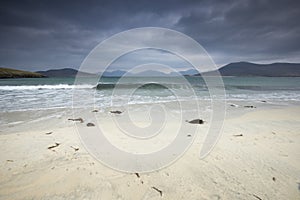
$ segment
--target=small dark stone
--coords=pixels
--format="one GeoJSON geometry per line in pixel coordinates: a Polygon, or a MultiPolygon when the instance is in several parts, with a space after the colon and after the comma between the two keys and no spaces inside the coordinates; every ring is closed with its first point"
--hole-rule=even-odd
{"type": "Polygon", "coordinates": [[[121,114],[122,112],[117,110],[115,111],[110,111],[110,113],[117,114],[121,114]]]}
{"type": "Polygon", "coordinates": [[[92,123],[87,123],[87,126],[90,127],[91,127],[96,125],[92,123]]]}
{"type": "Polygon", "coordinates": [[[195,120],[188,121],[188,123],[195,124],[202,124],[205,122],[201,119],[193,119],[195,120]]]}

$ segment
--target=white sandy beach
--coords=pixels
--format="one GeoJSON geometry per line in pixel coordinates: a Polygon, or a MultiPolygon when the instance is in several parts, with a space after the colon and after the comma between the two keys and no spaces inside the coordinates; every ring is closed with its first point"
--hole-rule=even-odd
{"type": "MultiPolygon", "coordinates": [[[[132,174],[123,173],[110,169],[99,162],[87,152],[81,143],[75,127],[73,122],[67,120],[71,114],[65,111],[60,115],[40,122],[26,123],[13,123],[1,125],[0,144],[0,199],[156,199],[278,199],[300,199],[300,106],[294,105],[268,106],[264,103],[257,104],[255,108],[244,108],[244,105],[254,105],[243,102],[235,102],[239,107],[232,107],[228,101],[228,108],[222,136],[213,151],[205,159],[199,160],[199,151],[204,138],[203,134],[209,125],[209,121],[202,125],[192,125],[187,123],[183,126],[199,126],[196,139],[189,150],[175,163],[161,170],[152,173],[132,174]],[[47,148],[59,142],[59,146],[49,149],[47,148]]],[[[6,119],[16,119],[21,113],[2,113],[6,119]]],[[[106,115],[105,111],[95,114],[100,118],[106,115]]],[[[172,126],[172,120],[167,122],[172,126]]]]}

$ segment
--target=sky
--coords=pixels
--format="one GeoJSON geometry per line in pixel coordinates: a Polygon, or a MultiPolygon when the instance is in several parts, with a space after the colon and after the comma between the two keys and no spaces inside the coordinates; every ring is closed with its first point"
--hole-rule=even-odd
{"type": "MultiPolygon", "coordinates": [[[[164,0],[114,1],[110,0],[106,1],[59,1],[53,0],[27,1],[2,0],[0,4],[0,67],[6,67],[34,71],[58,68],[78,68],[87,56],[99,43],[120,32],[135,28],[148,27],[161,27],[171,29],[183,33],[197,41],[207,52],[218,66],[222,66],[231,62],[245,61],[259,63],[286,62],[300,62],[300,1],[287,0],[283,1],[273,0],[241,0],[237,1],[227,0],[220,1],[212,0],[171,0],[164,0]]],[[[119,69],[125,69],[132,61],[146,56],[153,57],[165,56],[167,59],[172,57],[163,52],[152,50],[146,53],[134,54],[125,59],[127,64],[118,64],[119,69]]],[[[181,69],[188,67],[173,61],[169,63],[181,69]]],[[[139,40],[138,36],[133,40],[139,40]]]]}

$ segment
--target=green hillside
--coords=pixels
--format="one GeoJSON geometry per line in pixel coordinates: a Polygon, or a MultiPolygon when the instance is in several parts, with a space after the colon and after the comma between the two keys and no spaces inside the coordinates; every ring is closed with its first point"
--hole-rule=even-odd
{"type": "Polygon", "coordinates": [[[46,77],[43,75],[38,73],[25,71],[12,69],[6,68],[0,68],[0,78],[31,78],[39,78],[46,77]]]}

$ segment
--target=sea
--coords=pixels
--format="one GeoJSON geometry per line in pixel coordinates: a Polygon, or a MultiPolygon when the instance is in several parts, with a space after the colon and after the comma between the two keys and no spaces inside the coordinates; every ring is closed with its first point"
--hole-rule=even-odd
{"type": "MultiPolygon", "coordinates": [[[[127,77],[122,79],[115,77],[102,77],[96,82],[88,77],[81,77],[80,84],[73,85],[76,81],[75,78],[65,77],[67,78],[36,78],[4,79],[0,80],[0,108],[1,112],[5,112],[48,109],[63,108],[73,108],[74,90],[80,90],[81,94],[82,106],[91,106],[99,108],[103,108],[113,106],[116,104],[122,105],[133,104],[158,103],[163,102],[182,101],[194,99],[207,100],[211,100],[210,91],[215,89],[207,86],[205,81],[201,77],[185,76],[184,78],[180,77],[127,77]],[[85,92],[88,94],[93,93],[93,102],[85,98],[85,92]]],[[[276,104],[283,104],[296,103],[300,102],[300,77],[223,77],[224,88],[217,88],[225,92],[223,98],[227,101],[268,102],[276,104]]]]}

